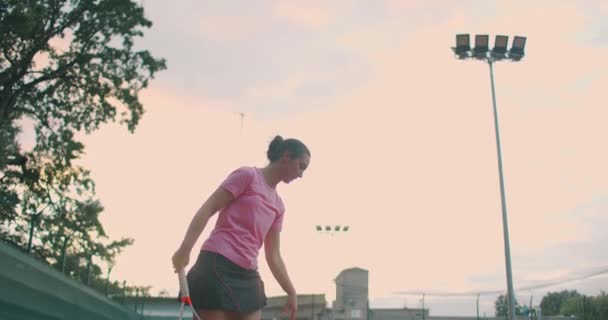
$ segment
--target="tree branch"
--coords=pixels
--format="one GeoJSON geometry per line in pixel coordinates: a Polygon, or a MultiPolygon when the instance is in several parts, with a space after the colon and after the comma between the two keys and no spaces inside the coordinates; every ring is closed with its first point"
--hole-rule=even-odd
{"type": "Polygon", "coordinates": [[[47,120],[47,119],[44,118],[36,112],[32,110],[30,110],[24,107],[18,107],[14,109],[16,111],[35,116],[45,127],[51,130],[53,130],[47,120]]]}
{"type": "Polygon", "coordinates": [[[57,69],[43,75],[23,85],[15,94],[20,94],[29,90],[33,87],[40,83],[57,78],[62,75],[69,70],[73,66],[78,63],[86,62],[86,52],[92,42],[92,39],[95,33],[93,33],[87,41],[81,50],[72,61],[58,67],[57,69]]]}
{"type": "MultiPolygon", "coordinates": [[[[4,77],[8,80],[3,83],[4,91],[8,90],[18,81],[23,78],[28,71],[33,59],[40,49],[52,38],[77,21],[86,10],[84,6],[82,6],[76,11],[71,12],[71,17],[55,28],[50,28],[48,32],[42,37],[34,41],[33,45],[29,52],[27,52],[19,62],[13,62],[10,68],[5,71],[6,75],[4,77]]],[[[0,106],[0,110],[8,107],[8,103],[3,103],[0,106]]],[[[34,85],[45,80],[46,79],[41,79],[41,81],[35,81],[34,85]]],[[[19,90],[18,94],[22,93],[25,90],[19,90]]],[[[25,89],[29,89],[32,87],[30,86],[25,89]]],[[[59,8],[56,12],[60,12],[59,8]]]]}

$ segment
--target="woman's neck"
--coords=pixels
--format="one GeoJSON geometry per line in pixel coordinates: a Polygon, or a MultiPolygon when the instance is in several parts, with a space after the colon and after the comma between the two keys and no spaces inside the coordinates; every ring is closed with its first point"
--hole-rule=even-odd
{"type": "Polygon", "coordinates": [[[265,167],[261,169],[261,171],[267,183],[270,187],[275,188],[281,180],[279,168],[274,164],[270,163],[272,164],[269,164],[265,167]]]}

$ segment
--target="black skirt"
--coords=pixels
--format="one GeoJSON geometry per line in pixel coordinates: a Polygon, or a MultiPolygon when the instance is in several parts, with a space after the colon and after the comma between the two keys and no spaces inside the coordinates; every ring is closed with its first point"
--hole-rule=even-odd
{"type": "Polygon", "coordinates": [[[259,310],[265,306],[267,302],[264,289],[264,285],[257,270],[242,268],[222,255],[211,251],[202,250],[195,264],[189,271],[187,275],[188,285],[193,306],[195,310],[222,310],[243,313],[247,313],[259,310]]]}

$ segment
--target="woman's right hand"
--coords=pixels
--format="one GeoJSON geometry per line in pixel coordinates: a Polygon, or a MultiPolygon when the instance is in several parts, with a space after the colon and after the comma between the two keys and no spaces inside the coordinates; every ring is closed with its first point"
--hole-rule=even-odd
{"type": "Polygon", "coordinates": [[[184,250],[184,249],[180,247],[174,254],[172,257],[172,261],[174,269],[174,272],[178,273],[178,270],[185,269],[189,262],[190,251],[188,250],[184,250]]]}

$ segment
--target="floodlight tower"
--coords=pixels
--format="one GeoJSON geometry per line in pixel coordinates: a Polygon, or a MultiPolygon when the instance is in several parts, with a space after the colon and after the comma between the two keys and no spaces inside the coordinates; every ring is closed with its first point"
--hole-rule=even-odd
{"type": "Polygon", "coordinates": [[[348,232],[350,228],[348,225],[336,225],[332,227],[331,225],[326,225],[324,226],[320,225],[316,225],[316,231],[320,233],[329,234],[333,236],[334,233],[343,232],[348,232]]]}
{"type": "Polygon", "coordinates": [[[493,69],[494,62],[503,60],[520,61],[524,56],[524,49],[526,42],[526,37],[518,36],[514,36],[512,48],[507,51],[508,41],[508,36],[500,35],[496,36],[493,50],[489,49],[489,35],[475,35],[475,48],[470,47],[470,38],[469,34],[456,34],[456,47],[451,48],[459,59],[473,59],[487,62],[489,66],[493,108],[495,133],[498,161],[498,167],[502,209],[502,218],[507,281],[508,297],[508,312],[510,320],[515,320],[515,302],[512,276],[510,252],[507,211],[505,196],[501,149],[500,143],[499,126],[496,102],[493,69]]]}

